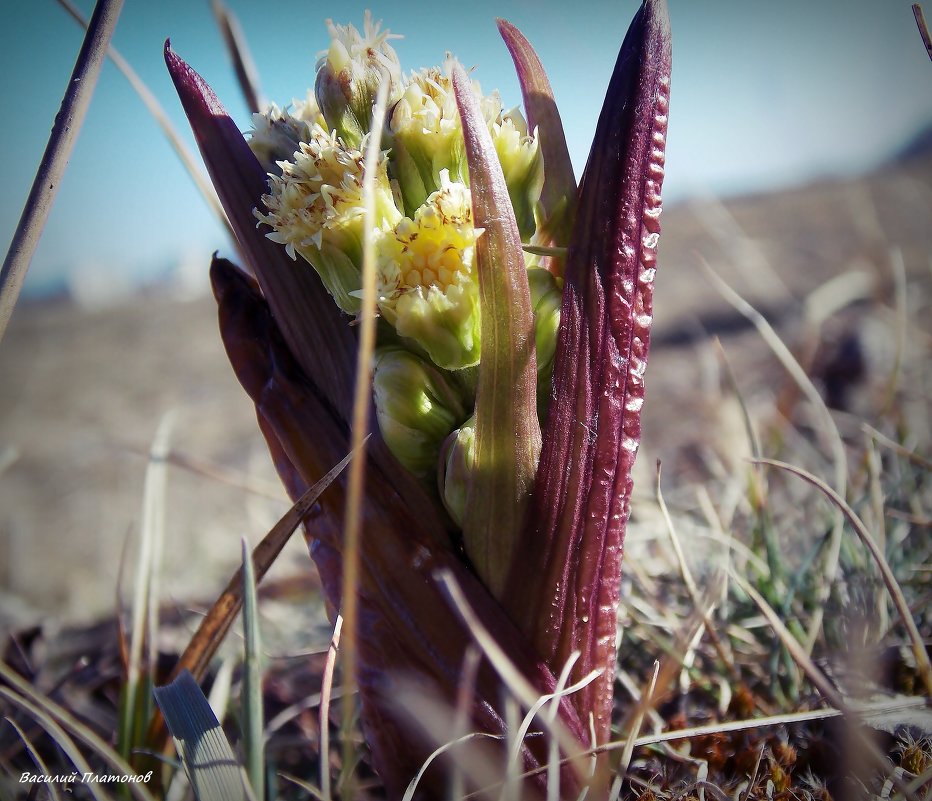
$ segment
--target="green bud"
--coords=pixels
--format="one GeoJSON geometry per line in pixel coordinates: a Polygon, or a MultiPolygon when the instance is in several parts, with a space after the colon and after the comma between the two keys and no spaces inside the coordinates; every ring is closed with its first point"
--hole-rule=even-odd
{"type": "Polygon", "coordinates": [[[451,433],[443,444],[439,462],[438,481],[441,498],[452,519],[461,527],[464,517],[469,485],[475,462],[475,416],[468,419],[459,429],[451,433]]]}
{"type": "Polygon", "coordinates": [[[373,379],[373,387],[377,418],[382,435],[389,448],[402,465],[416,475],[426,476],[436,469],[441,446],[446,438],[466,417],[467,409],[458,384],[427,361],[408,351],[398,348],[385,348],[377,351],[373,379]]]}
{"type": "Polygon", "coordinates": [[[500,162],[522,240],[528,242],[537,228],[535,213],[539,203],[544,180],[544,168],[542,155],[536,135],[529,137],[526,123],[522,115],[515,108],[492,125],[491,132],[494,145],[500,162]]]}
{"type": "Polygon", "coordinates": [[[537,367],[537,393],[538,417],[542,426],[546,418],[550,400],[554,360],[560,321],[562,294],[560,282],[548,270],[541,268],[530,268],[527,272],[534,318],[537,367]]]}
{"type": "Polygon", "coordinates": [[[317,102],[330,129],[335,131],[348,145],[359,147],[370,127],[372,111],[380,84],[386,77],[390,83],[388,95],[390,104],[397,100],[401,74],[397,55],[387,41],[393,37],[388,31],[380,32],[380,23],[373,24],[370,13],[366,11],[363,35],[352,25],[336,25],[328,19],[327,24],[331,39],[329,50],[318,60],[315,88],[317,102]]]}
{"type": "Polygon", "coordinates": [[[445,169],[453,181],[467,183],[467,170],[462,130],[450,80],[439,68],[430,68],[412,74],[405,84],[400,97],[393,109],[389,123],[393,145],[390,157],[392,170],[398,181],[406,212],[412,216],[432,193],[440,189],[440,173],[445,169]]]}

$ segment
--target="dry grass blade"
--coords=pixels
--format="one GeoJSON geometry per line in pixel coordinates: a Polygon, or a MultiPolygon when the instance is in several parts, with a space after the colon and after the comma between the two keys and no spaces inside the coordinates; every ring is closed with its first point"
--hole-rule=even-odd
{"type": "Polygon", "coordinates": [[[437,758],[459,745],[478,739],[489,739],[498,740],[502,739],[502,735],[495,735],[483,732],[474,732],[463,735],[440,746],[429,755],[405,791],[402,801],[412,801],[422,778],[426,773],[430,766],[437,758]]]}
{"type": "Polygon", "coordinates": [[[919,31],[921,37],[926,50],[931,60],[932,58],[932,38],[925,20],[922,8],[920,4],[916,3],[912,5],[912,9],[919,31]]]}
{"type": "Polygon", "coordinates": [[[926,470],[932,470],[932,461],[896,442],[866,423],[862,423],[862,429],[872,437],[878,443],[891,450],[922,468],[926,470]]]}
{"type": "Polygon", "coordinates": [[[534,720],[545,706],[549,707],[546,719],[551,725],[557,720],[556,716],[552,713],[559,699],[579,691],[587,686],[600,675],[601,671],[592,671],[577,682],[569,686],[564,685],[570,673],[572,665],[579,657],[578,651],[571,655],[571,660],[561,673],[561,679],[557,684],[554,692],[540,696],[530,708],[515,733],[510,755],[509,763],[516,766],[520,764],[520,752],[526,737],[534,720]]]}
{"type": "MultiPolygon", "coordinates": [[[[7,717],[5,719],[15,731],[20,739],[23,743],[39,774],[45,776],[51,776],[53,774],[31,741],[22,729],[11,718],[7,717]]],[[[54,782],[48,782],[46,786],[49,797],[49,801],[60,801],[60,797],[54,782]]]]}
{"type": "Polygon", "coordinates": [[[211,5],[233,63],[235,73],[247,105],[251,112],[256,113],[261,111],[265,103],[259,84],[258,72],[250,52],[243,32],[238,20],[222,0],[212,0],[211,5]]]}
{"type": "MultiPolygon", "coordinates": [[[[0,677],[18,692],[13,692],[8,688],[0,687],[0,693],[30,712],[53,737],[59,745],[63,745],[58,733],[70,742],[68,735],[64,732],[63,727],[88,746],[120,774],[135,775],[133,768],[124,760],[105,742],[88,727],[70,713],[34,688],[4,662],[0,660],[0,677]]],[[[137,783],[131,783],[129,787],[132,794],[141,801],[155,801],[145,787],[137,783]]],[[[87,764],[79,752],[76,757],[82,766],[87,764]]],[[[89,772],[89,766],[82,769],[89,772]]],[[[74,757],[69,752],[69,759],[74,757]]]]}
{"type": "MultiPolygon", "coordinates": [[[[81,773],[92,773],[91,768],[72,739],[45,711],[18,694],[4,687],[0,687],[0,695],[29,713],[48,733],[59,747],[81,773]]],[[[89,785],[92,796],[99,801],[106,801],[109,797],[100,793],[94,782],[89,785]]]]}
{"type": "Polygon", "coordinates": [[[829,437],[828,445],[834,461],[834,477],[836,489],[843,495],[846,490],[847,479],[846,458],[844,445],[835,422],[817,389],[796,359],[764,316],[727,284],[703,258],[701,263],[705,271],[719,292],[731,305],[751,322],[818,413],[829,437]]]}
{"type": "Polygon", "coordinates": [[[340,643],[343,620],[342,616],[337,615],[323,673],[320,697],[319,720],[320,741],[319,746],[321,797],[324,801],[331,801],[331,789],[329,755],[329,713],[332,694],[333,678],[337,655],[340,643]]]}
{"type": "MultiPolygon", "coordinates": [[[[389,76],[383,71],[373,111],[373,117],[365,147],[363,184],[364,214],[362,293],[353,403],[351,449],[360,454],[349,469],[344,529],[341,613],[343,617],[343,674],[344,690],[341,702],[344,733],[349,734],[356,700],[350,690],[356,671],[356,643],[360,546],[365,486],[365,443],[368,438],[373,358],[376,340],[377,305],[375,235],[376,227],[376,208],[375,185],[381,151],[381,134],[386,113],[389,76]]],[[[352,763],[352,737],[346,736],[344,740],[344,769],[352,763]]],[[[350,784],[346,789],[346,795],[352,797],[351,776],[347,775],[350,784]]]]}
{"type": "Polygon", "coordinates": [[[4,335],[43,229],[91,100],[109,44],[123,4],[123,0],[98,0],[39,167],[0,273],[0,342],[4,335]]]}
{"type": "MultiPolygon", "coordinates": [[[[559,746],[555,739],[551,739],[548,751],[547,774],[547,801],[559,801],[560,787],[560,767],[559,746]]],[[[581,655],[579,651],[573,651],[563,667],[555,687],[555,694],[547,711],[547,721],[552,724],[557,718],[559,711],[558,697],[569,680],[573,666],[581,655]]]]}
{"type": "MultiPolygon", "coordinates": [[[[161,104],[156,97],[118,50],[111,45],[107,51],[108,57],[127,80],[160,128],[210,209],[225,228],[233,244],[237,241],[214,188],[205,175],[161,104]]],[[[70,0],[57,0],[67,13],[84,28],[88,28],[88,22],[70,0]]]]}
{"type": "MultiPolygon", "coordinates": [[[[208,612],[177,663],[171,677],[176,677],[186,669],[198,680],[202,678],[210,661],[242,607],[243,595],[243,572],[241,567],[232,577],[223,592],[208,612]]],[[[256,582],[260,582],[291,536],[323,492],[343,470],[353,457],[351,452],[319,481],[307,490],[254,549],[252,554],[256,575],[256,582]]],[[[167,735],[161,715],[155,714],[146,739],[152,748],[162,752],[167,744],[167,735]]]]}
{"type": "Polygon", "coordinates": [[[802,469],[786,463],[768,459],[762,459],[757,461],[789,472],[803,479],[813,485],[829,498],[850,522],[859,538],[868,550],[880,570],[883,581],[904,624],[908,633],[919,670],[928,693],[932,697],[932,667],[921,635],[909,609],[908,604],[887,560],[861,519],[837,492],[831,489],[824,481],[802,469]]]}
{"type": "MultiPolygon", "coordinates": [[[[828,437],[828,444],[833,460],[835,489],[843,497],[847,492],[847,462],[844,444],[834,420],[822,397],[806,373],[776,332],[763,316],[727,284],[703,258],[701,264],[720,294],[738,311],[752,323],[819,415],[823,430],[828,437]]],[[[824,612],[824,602],[837,574],[840,554],[843,519],[841,513],[837,511],[824,564],[825,580],[822,586],[823,595],[811,619],[805,645],[807,653],[811,653],[821,629],[824,612]]]]}
{"type": "Polygon", "coordinates": [[[685,557],[680,541],[661,490],[661,466],[658,460],[656,474],[656,496],[682,577],[693,604],[694,608],[702,612],[702,621],[716,651],[719,657],[732,675],[737,677],[738,673],[733,660],[726,650],[716,631],[714,621],[711,615],[712,609],[702,602],[699,590],[685,557]]]}
{"type": "Polygon", "coordinates": [[[653,671],[645,692],[642,695],[631,728],[627,734],[626,743],[619,760],[610,794],[610,801],[618,801],[621,793],[623,783],[628,771],[635,746],[635,743],[648,710],[651,708],[659,674],[660,666],[659,661],[655,661],[653,671]]]}
{"type": "MultiPolygon", "coordinates": [[[[457,692],[455,714],[453,722],[453,737],[458,738],[468,733],[468,726],[470,718],[470,711],[475,699],[475,686],[478,669],[481,659],[481,653],[475,645],[470,642],[463,657],[463,663],[457,688],[457,692]]],[[[450,798],[458,798],[464,794],[464,776],[458,761],[451,770],[450,785],[450,798]]]]}
{"type": "MultiPolygon", "coordinates": [[[[768,511],[767,487],[763,469],[755,465],[754,470],[757,483],[755,487],[756,498],[755,503],[758,510],[759,523],[763,535],[769,572],[773,580],[782,581],[784,577],[783,562],[780,556],[779,545],[768,511]]],[[[715,348],[728,384],[737,401],[752,454],[756,459],[763,455],[760,439],[731,364],[720,339],[715,338],[715,348]]]]}
{"type": "MultiPolygon", "coordinates": [[[[731,733],[759,727],[784,726],[838,717],[846,713],[839,709],[829,707],[823,709],[800,712],[793,712],[742,720],[725,722],[669,731],[640,737],[636,741],[636,746],[653,745],[671,741],[719,733],[731,733]]],[[[874,713],[878,714],[898,711],[904,709],[926,706],[923,699],[909,699],[901,703],[864,705],[857,710],[863,714],[874,713]]],[[[613,743],[605,746],[605,751],[623,747],[623,743],[613,743]]]]}
{"type": "MultiPolygon", "coordinates": [[[[520,672],[497,642],[483,625],[469,604],[457,581],[451,572],[445,570],[439,572],[436,577],[447,593],[456,612],[462,619],[482,651],[514,697],[523,705],[529,709],[537,703],[540,697],[535,689],[520,672]]],[[[549,720],[546,716],[542,721],[549,735],[557,740],[565,753],[570,754],[578,751],[579,744],[573,735],[557,720],[549,720]]],[[[582,763],[574,760],[573,765],[580,779],[585,775],[582,763]]]]}
{"type": "Polygon", "coordinates": [[[880,417],[887,416],[895,401],[900,380],[907,343],[909,318],[907,295],[907,281],[906,270],[902,251],[895,247],[890,253],[890,266],[894,281],[895,313],[895,348],[893,364],[886,385],[886,397],[881,407],[880,417]]]}
{"type": "Polygon", "coordinates": [[[732,578],[738,585],[756,604],[794,660],[805,673],[816,688],[835,706],[845,712],[850,712],[844,699],[820,669],[814,663],[808,653],[788,629],[772,607],[750,583],[736,572],[732,572],[732,578]]]}
{"type": "MultiPolygon", "coordinates": [[[[642,735],[633,740],[634,748],[717,734],[732,733],[761,728],[791,725],[839,717],[851,712],[829,707],[823,709],[800,712],[793,712],[672,730],[654,734],[642,735]]],[[[913,708],[925,708],[925,699],[911,698],[897,703],[864,704],[857,707],[857,712],[865,716],[886,714],[913,708]]],[[[610,742],[563,758],[561,765],[573,760],[581,760],[597,754],[623,750],[628,747],[628,739],[610,742]]],[[[663,665],[656,685],[662,686],[666,683],[663,674],[667,673],[667,684],[674,672],[663,665]]],[[[550,766],[541,766],[522,774],[521,778],[530,778],[546,770],[550,766]]],[[[464,801],[481,797],[489,787],[464,796],[464,801]]],[[[654,696],[659,697],[655,689],[654,696]]]]}
{"type": "MultiPolygon", "coordinates": [[[[171,450],[164,455],[164,462],[192,473],[246,492],[259,497],[278,502],[287,499],[281,485],[230,469],[216,463],[200,459],[182,451],[171,450]]],[[[128,445],[126,449],[133,453],[148,453],[134,445],[128,445]]]]}

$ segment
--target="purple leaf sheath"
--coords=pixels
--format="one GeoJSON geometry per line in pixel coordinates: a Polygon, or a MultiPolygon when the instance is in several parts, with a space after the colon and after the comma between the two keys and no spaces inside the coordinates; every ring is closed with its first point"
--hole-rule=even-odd
{"type": "MultiPolygon", "coordinates": [[[[549,81],[537,54],[529,42],[515,26],[500,18],[497,23],[501,35],[512,57],[520,84],[529,131],[537,129],[545,167],[544,183],[541,196],[541,202],[548,217],[558,211],[561,204],[574,204],[576,194],[576,182],[561,119],[549,81]]],[[[565,232],[569,233],[573,214],[565,214],[563,218],[566,224],[565,232]]],[[[558,233],[557,243],[564,246],[567,242],[558,235],[565,233],[562,227],[558,233]]]]}
{"type": "MultiPolygon", "coordinates": [[[[478,580],[437,533],[425,528],[417,510],[400,502],[371,461],[361,546],[359,648],[359,681],[365,729],[377,769],[394,797],[398,796],[436,745],[419,739],[393,703],[393,682],[401,677],[414,683],[426,693],[454,705],[466,647],[473,639],[434,578],[439,571],[450,571],[484,624],[519,669],[543,693],[554,690],[554,675],[543,665],[478,580]]],[[[297,497],[347,451],[347,436],[330,418],[326,404],[295,362],[255,284],[229,262],[216,258],[210,274],[219,306],[221,334],[236,375],[256,405],[259,420],[277,468],[292,497],[297,497]]],[[[345,500],[345,476],[341,476],[322,497],[306,526],[313,537],[311,548],[332,610],[339,601],[341,568],[341,518],[345,500]]],[[[501,713],[502,684],[485,661],[477,677],[472,723],[480,732],[501,733],[504,726],[501,713]]],[[[561,719],[581,743],[585,731],[570,703],[561,704],[561,719]]],[[[538,764],[538,757],[527,751],[524,758],[528,769],[538,764]]]]}
{"type": "Polygon", "coordinates": [[[629,511],[631,472],[639,440],[660,212],[671,59],[669,26],[665,5],[661,0],[645,0],[624,41],[608,91],[581,186],[576,223],[568,254],[553,391],[529,521],[509,585],[516,589],[504,601],[510,613],[554,672],[558,672],[574,650],[582,653],[573,670],[574,681],[594,669],[603,669],[602,677],[571,697],[583,720],[593,713],[597,743],[609,737],[616,642],[616,622],[624,533],[629,511]]]}

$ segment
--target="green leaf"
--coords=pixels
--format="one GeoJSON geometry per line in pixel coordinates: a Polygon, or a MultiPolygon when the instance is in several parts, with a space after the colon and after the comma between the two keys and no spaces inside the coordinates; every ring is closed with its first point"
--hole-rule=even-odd
{"type": "Polygon", "coordinates": [[[243,537],[242,544],[243,578],[243,624],[245,648],[245,655],[242,696],[244,748],[246,759],[247,771],[255,798],[259,801],[264,801],[265,769],[261,650],[261,641],[259,624],[256,573],[248,543],[243,537]]]}
{"type": "Polygon", "coordinates": [[[487,125],[481,113],[470,81],[458,63],[453,70],[453,84],[463,128],[470,179],[474,226],[484,229],[475,246],[480,289],[481,351],[476,407],[476,452],[463,527],[464,545],[478,573],[496,598],[501,598],[533,485],[542,440],[536,409],[536,363],[534,322],[526,268],[518,228],[501,167],[487,125]]]}
{"type": "Polygon", "coordinates": [[[247,797],[242,780],[242,770],[226,737],[204,694],[190,672],[184,671],[171,684],[154,689],[155,697],[175,742],[176,748],[192,788],[198,801],[246,801],[247,797]]]}

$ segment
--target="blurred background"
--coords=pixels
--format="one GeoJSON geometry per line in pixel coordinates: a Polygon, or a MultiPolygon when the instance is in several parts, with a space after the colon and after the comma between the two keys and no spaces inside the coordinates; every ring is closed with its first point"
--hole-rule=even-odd
{"type": "MultiPolygon", "coordinates": [[[[236,385],[222,353],[206,282],[211,252],[232,255],[232,247],[141,102],[111,62],[106,64],[7,336],[0,344],[0,629],[42,621],[48,613],[86,619],[112,609],[122,543],[138,531],[148,445],[165,414],[172,420],[171,446],[190,466],[171,468],[166,496],[166,593],[175,599],[210,597],[238,559],[239,535],[259,538],[285,508],[248,402],[236,385]]],[[[704,259],[796,337],[805,305],[825,286],[821,299],[875,296],[888,306],[892,248],[897,247],[906,273],[928,283],[932,209],[932,70],[907,0],[785,0],[779,3],[669,0],[674,40],[674,65],[654,347],[641,467],[647,492],[655,457],[688,471],[687,452],[704,459],[711,431],[741,424],[719,418],[716,377],[709,378],[708,333],[716,333],[733,345],[738,374],[772,403],[774,363],[734,320],[698,266],[704,259]]],[[[406,70],[440,64],[448,50],[471,68],[486,92],[498,87],[506,107],[521,102],[510,59],[494,25],[497,15],[515,23],[534,44],[550,74],[578,175],[582,171],[605,90],[625,30],[638,5],[634,0],[471,0],[466,3],[321,4],[312,0],[228,1],[246,33],[266,98],[285,105],[313,85],[315,61],[328,42],[324,19],[361,26],[366,7],[401,39],[393,43],[406,70]]],[[[7,116],[3,134],[0,239],[10,242],[84,33],[54,0],[5,4],[0,37],[0,100],[7,116]]],[[[133,64],[193,149],[194,145],[161,57],[164,39],[208,80],[243,130],[250,121],[208,1],[127,2],[112,44],[133,64]]],[[[890,361],[888,319],[881,308],[876,319],[858,316],[858,331],[878,331],[864,369],[890,361]]],[[[291,552],[302,576],[309,575],[300,543],[291,552]]],[[[910,294],[915,314],[927,308],[927,294],[910,294]]],[[[839,323],[842,352],[848,331],[839,323]]]]}
{"type": "MultiPolygon", "coordinates": [[[[929,66],[907,0],[789,0],[779,3],[748,3],[741,0],[670,0],[675,52],[665,197],[669,203],[704,194],[725,196],[795,185],[820,177],[851,175],[866,171],[906,146],[932,119],[929,66]]],[[[380,8],[368,2],[318,3],[311,0],[279,0],[273,4],[234,0],[228,3],[247,33],[266,97],[283,105],[312,87],[316,59],[327,44],[326,17],[361,27],[365,8],[403,38],[394,43],[405,69],[441,64],[447,50],[471,67],[486,91],[499,88],[506,106],[521,102],[509,57],[495,29],[494,17],[504,16],[521,28],[538,50],[555,88],[577,173],[582,171],[604,91],[624,32],[638,4],[632,0],[583,0],[573,3],[538,0],[472,0],[467,3],[394,3],[380,8]]],[[[204,258],[227,243],[163,136],[123,77],[107,63],[25,288],[28,295],[64,291],[98,302],[149,281],[170,277],[204,287],[204,258]]],[[[0,38],[0,62],[5,79],[0,86],[0,101],[7,112],[2,159],[5,190],[0,201],[0,239],[9,243],[82,39],[82,31],[54,0],[6,4],[0,38]]],[[[190,142],[188,130],[163,63],[162,46],[165,39],[208,80],[243,129],[250,125],[208,0],[150,3],[128,0],[112,43],[138,71],[190,142]]],[[[93,4],[78,3],[88,16],[93,4]]]]}

